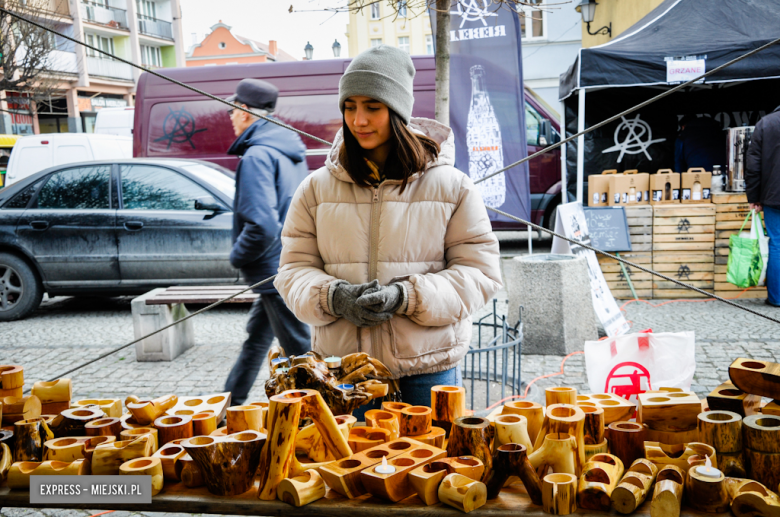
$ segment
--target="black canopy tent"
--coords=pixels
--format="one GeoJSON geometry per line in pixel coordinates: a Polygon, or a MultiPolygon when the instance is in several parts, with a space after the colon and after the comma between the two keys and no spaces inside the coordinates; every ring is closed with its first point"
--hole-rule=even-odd
{"type": "MultiPolygon", "coordinates": [[[[564,125],[569,136],[679,84],[667,82],[667,60],[704,59],[708,71],[780,37],[780,0],[667,0],[616,39],[596,47],[581,49],[575,62],[561,77],[559,96],[564,104],[564,125]]],[[[654,171],[661,168],[673,168],[675,140],[679,129],[678,124],[684,115],[709,116],[719,122],[723,128],[755,124],[757,120],[780,104],[780,43],[741,61],[707,78],[705,83],[688,87],[624,118],[590,133],[567,145],[567,182],[571,189],[576,185],[579,200],[586,176],[606,169],[654,171]]]]}

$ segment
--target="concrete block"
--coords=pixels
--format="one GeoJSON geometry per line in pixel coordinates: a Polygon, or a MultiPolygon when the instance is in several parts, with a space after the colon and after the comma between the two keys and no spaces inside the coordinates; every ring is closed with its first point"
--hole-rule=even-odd
{"type": "Polygon", "coordinates": [[[524,336],[522,354],[564,355],[583,350],[585,340],[598,340],[596,316],[592,304],[590,281],[585,258],[572,255],[534,254],[503,260],[505,283],[509,298],[508,314],[517,314],[519,305],[523,307],[524,336]]]}
{"type": "MultiPolygon", "coordinates": [[[[192,319],[181,323],[136,343],[136,360],[140,362],[171,361],[194,345],[194,327],[192,319]]],[[[146,305],[146,300],[165,290],[164,288],[158,288],[133,299],[131,303],[135,339],[139,338],[185,317],[189,314],[184,304],[160,305],[146,305]]]]}

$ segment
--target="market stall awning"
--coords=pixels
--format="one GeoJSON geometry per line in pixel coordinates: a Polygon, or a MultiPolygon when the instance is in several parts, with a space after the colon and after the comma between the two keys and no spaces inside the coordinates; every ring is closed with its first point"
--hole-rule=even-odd
{"type": "MultiPolygon", "coordinates": [[[[775,39],[780,36],[780,0],[667,0],[616,39],[599,46],[581,49],[574,63],[561,77],[559,96],[562,101],[580,88],[592,88],[667,85],[667,61],[671,58],[705,58],[706,70],[711,70],[775,39]]],[[[780,43],[725,69],[706,79],[708,83],[742,81],[780,77],[780,43]]]]}

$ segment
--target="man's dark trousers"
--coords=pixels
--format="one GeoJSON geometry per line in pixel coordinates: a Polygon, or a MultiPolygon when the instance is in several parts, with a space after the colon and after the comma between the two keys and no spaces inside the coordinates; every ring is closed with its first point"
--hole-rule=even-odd
{"type": "Polygon", "coordinates": [[[297,319],[287,307],[279,294],[275,292],[261,294],[251,307],[249,320],[246,329],[249,335],[243,344],[241,352],[226,381],[225,390],[232,392],[231,405],[243,405],[255,381],[275,335],[279,340],[280,345],[288,355],[302,355],[310,350],[310,330],[308,326],[297,319]]]}

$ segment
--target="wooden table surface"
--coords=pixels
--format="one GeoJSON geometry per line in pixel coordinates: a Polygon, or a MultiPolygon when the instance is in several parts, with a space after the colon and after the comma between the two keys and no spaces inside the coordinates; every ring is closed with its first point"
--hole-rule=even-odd
{"type": "MultiPolygon", "coordinates": [[[[164,490],[154,498],[151,505],[137,504],[98,504],[94,503],[65,505],[58,504],[54,507],[73,509],[205,513],[215,514],[302,517],[332,516],[337,517],[382,517],[386,516],[411,517],[436,517],[442,515],[465,515],[458,510],[442,503],[426,507],[416,495],[398,503],[390,503],[367,495],[356,499],[350,500],[329,489],[324,498],[304,507],[297,508],[281,501],[264,501],[257,499],[257,487],[241,495],[232,497],[219,497],[210,494],[206,488],[188,489],[180,483],[166,483],[164,490]]],[[[531,517],[541,517],[550,515],[543,512],[540,506],[533,505],[521,485],[503,489],[499,498],[488,502],[485,506],[471,512],[470,516],[481,517],[516,516],[520,514],[531,517]]],[[[43,508],[43,505],[32,505],[29,501],[29,492],[25,490],[11,490],[4,485],[0,489],[0,508],[20,507],[43,508]]],[[[634,515],[645,517],[650,514],[650,504],[647,500],[634,515]]],[[[576,515],[620,515],[615,511],[608,513],[578,510],[576,515]]],[[[680,516],[714,516],[684,508],[680,516]]]]}

